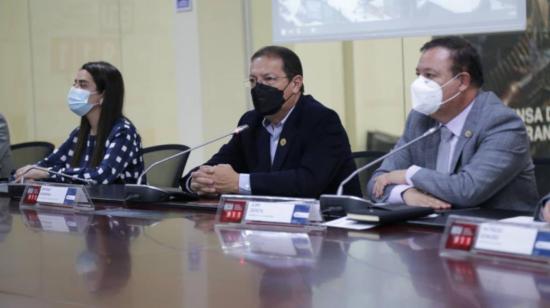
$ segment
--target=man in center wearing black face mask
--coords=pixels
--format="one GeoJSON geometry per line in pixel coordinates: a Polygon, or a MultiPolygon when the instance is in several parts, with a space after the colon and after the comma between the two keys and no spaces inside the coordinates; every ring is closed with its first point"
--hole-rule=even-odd
{"type": "MultiPolygon", "coordinates": [[[[250,128],[235,136],[226,144],[207,162],[181,179],[181,186],[183,190],[203,195],[216,195],[230,193],[318,198],[323,193],[335,193],[340,182],[356,169],[352,159],[349,140],[337,114],[324,106],[309,95],[304,95],[302,66],[299,58],[292,50],[278,46],[266,46],[252,55],[249,80],[254,109],[245,113],[241,118],[238,125],[248,124],[250,128]]],[[[356,179],[345,186],[345,193],[357,196],[361,195],[359,183],[356,179]]]]}
{"type": "Polygon", "coordinates": [[[430,128],[441,126],[439,131],[384,160],[369,182],[367,190],[371,198],[377,201],[432,207],[437,209],[481,206],[489,208],[501,208],[532,211],[538,198],[534,174],[534,168],[529,151],[529,142],[524,123],[513,110],[505,106],[494,93],[482,91],[483,77],[479,56],[470,43],[458,36],[433,39],[421,48],[422,53],[416,69],[418,77],[411,85],[411,94],[413,109],[409,114],[404,132],[397,145],[401,145],[421,135],[430,128]]]}

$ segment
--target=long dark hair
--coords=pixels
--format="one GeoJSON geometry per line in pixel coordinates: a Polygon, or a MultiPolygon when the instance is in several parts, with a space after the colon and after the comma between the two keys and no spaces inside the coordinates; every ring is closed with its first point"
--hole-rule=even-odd
{"type": "MultiPolygon", "coordinates": [[[[119,119],[123,117],[124,84],[122,76],[118,69],[109,63],[100,61],[98,62],[88,62],[81,67],[81,70],[85,70],[92,76],[97,88],[97,92],[103,94],[103,102],[102,102],[94,150],[91,159],[91,167],[97,167],[103,158],[105,150],[105,142],[115,123],[119,119]]],[[[75,154],[70,165],[78,168],[86,143],[88,134],[89,136],[91,126],[86,116],[82,116],[75,150],[75,154]]]]}

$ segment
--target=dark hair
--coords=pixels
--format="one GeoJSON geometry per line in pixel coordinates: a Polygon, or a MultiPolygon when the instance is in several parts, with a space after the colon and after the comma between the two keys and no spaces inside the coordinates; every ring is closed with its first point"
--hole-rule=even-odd
{"type": "MultiPolygon", "coordinates": [[[[285,47],[279,46],[265,46],[257,51],[252,55],[251,60],[252,61],[257,58],[264,56],[274,58],[278,58],[282,60],[283,64],[283,70],[290,81],[293,77],[298,75],[303,76],[302,64],[298,56],[291,50],[285,47]]],[[[302,94],[304,92],[304,88],[303,83],[301,89],[302,94]]]]}
{"type": "Polygon", "coordinates": [[[452,71],[453,75],[459,74],[461,72],[468,72],[472,78],[472,83],[480,87],[483,85],[484,81],[481,63],[479,55],[476,49],[465,39],[457,36],[449,36],[447,37],[436,38],[426,43],[421,47],[420,51],[423,52],[436,47],[441,47],[449,50],[451,54],[451,58],[453,62],[452,71]]]}
{"type": "MultiPolygon", "coordinates": [[[[103,98],[98,125],[94,150],[91,159],[91,166],[95,167],[99,165],[103,158],[105,150],[105,142],[113,127],[115,122],[123,117],[124,83],[121,73],[110,63],[100,61],[98,62],[88,62],[81,67],[81,70],[85,70],[92,76],[97,88],[97,92],[103,94],[103,98]]],[[[86,116],[82,116],[75,150],[75,154],[71,163],[72,167],[78,167],[83,153],[90,130],[90,124],[86,116]]]]}

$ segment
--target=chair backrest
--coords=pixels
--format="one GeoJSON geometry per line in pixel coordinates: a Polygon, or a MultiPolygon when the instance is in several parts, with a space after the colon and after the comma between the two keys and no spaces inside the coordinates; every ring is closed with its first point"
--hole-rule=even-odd
{"type": "Polygon", "coordinates": [[[537,184],[537,188],[540,196],[542,197],[550,192],[550,158],[533,158],[533,162],[535,166],[535,176],[537,184]]]}
{"type": "Polygon", "coordinates": [[[28,142],[16,144],[11,145],[12,158],[15,170],[23,166],[36,163],[52,153],[55,147],[52,143],[40,141],[36,141],[34,142],[28,142]]]}
{"type": "MultiPolygon", "coordinates": [[[[352,158],[354,159],[357,169],[371,162],[385,154],[387,152],[377,151],[362,151],[358,152],[352,152],[352,158]]],[[[367,197],[366,190],[366,186],[369,180],[376,169],[380,166],[381,162],[362,172],[358,174],[359,179],[363,196],[367,197]]]]}
{"type": "Polygon", "coordinates": [[[388,152],[392,149],[399,139],[399,136],[397,136],[382,132],[378,131],[367,131],[366,149],[370,151],[375,151],[388,152]]]}
{"type": "MultiPolygon", "coordinates": [[[[148,184],[151,185],[161,187],[178,187],[178,182],[182,175],[189,155],[189,153],[187,153],[178,157],[158,165],[149,171],[146,175],[148,184]]],[[[143,156],[145,167],[146,168],[152,164],[162,159],[188,149],[190,147],[180,144],[166,144],[164,145],[160,145],[148,147],[143,149],[143,156]]]]}

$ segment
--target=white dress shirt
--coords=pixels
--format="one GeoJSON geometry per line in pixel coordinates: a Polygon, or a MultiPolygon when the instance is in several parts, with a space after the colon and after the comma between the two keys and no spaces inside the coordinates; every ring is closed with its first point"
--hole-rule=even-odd
{"type": "MultiPolygon", "coordinates": [[[[283,120],[276,124],[273,124],[266,118],[263,119],[262,124],[267,131],[270,135],[270,151],[271,163],[273,164],[279,141],[279,138],[282,131],[285,123],[289,116],[293,112],[294,107],[292,107],[283,120]]],[[[250,174],[241,173],[239,176],[239,194],[251,194],[250,174]]]]}

